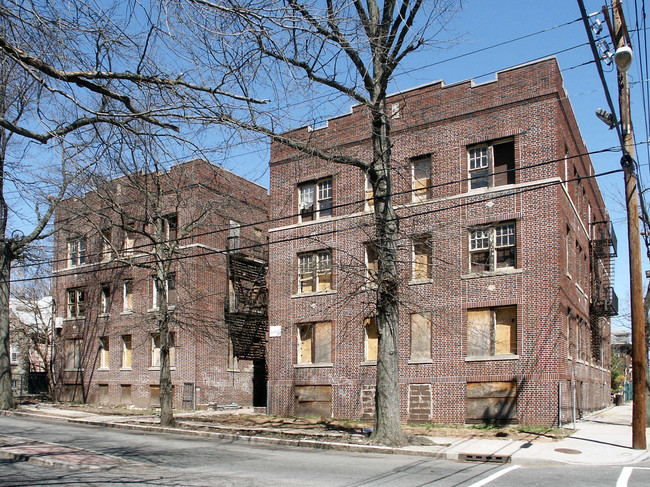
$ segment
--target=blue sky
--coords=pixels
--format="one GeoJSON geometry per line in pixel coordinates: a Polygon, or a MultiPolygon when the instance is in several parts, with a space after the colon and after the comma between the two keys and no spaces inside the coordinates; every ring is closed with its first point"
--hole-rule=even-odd
{"type": "MultiPolygon", "coordinates": [[[[411,55],[398,71],[391,92],[407,89],[440,79],[448,83],[469,79],[484,81],[494,78],[496,71],[550,55],[556,56],[563,74],[566,89],[588,150],[593,151],[617,145],[616,134],[595,117],[596,108],[608,108],[595,63],[583,64],[593,60],[587,37],[577,1],[557,0],[531,1],[514,0],[482,1],[463,1],[463,10],[459,12],[448,26],[449,35],[459,39],[453,45],[438,49],[428,49],[411,55]],[[471,52],[501,43],[506,44],[471,55],[471,52]],[[546,31],[514,42],[506,42],[540,31],[546,31]]],[[[614,319],[613,327],[629,327],[629,274],[622,173],[599,178],[599,184],[614,224],[619,243],[615,274],[615,289],[620,301],[621,316],[614,319]]],[[[629,73],[632,86],[631,99],[636,142],[647,141],[641,89],[639,38],[631,32],[636,57],[629,73]]],[[[248,151],[242,156],[247,162],[235,158],[231,161],[237,172],[268,187],[268,153],[263,150],[255,153],[248,151]]],[[[620,168],[620,151],[594,156],[592,160],[596,173],[620,168]]],[[[649,185],[647,145],[637,146],[636,158],[640,165],[641,180],[649,185]]],[[[603,65],[611,94],[618,108],[616,78],[613,68],[603,65]]],[[[631,31],[635,28],[634,0],[624,0],[624,7],[628,26],[631,31]]],[[[587,13],[600,11],[604,1],[584,0],[587,13]]],[[[332,106],[331,116],[347,112],[349,106],[332,106]]],[[[644,270],[649,268],[643,245],[644,270]]],[[[610,40],[606,26],[600,36],[610,40]]]]}

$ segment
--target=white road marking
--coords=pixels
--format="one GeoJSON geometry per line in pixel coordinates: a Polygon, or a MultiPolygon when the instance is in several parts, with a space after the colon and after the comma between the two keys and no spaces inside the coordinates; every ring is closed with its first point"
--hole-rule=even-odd
{"type": "Polygon", "coordinates": [[[488,484],[494,480],[510,472],[521,467],[521,465],[513,465],[509,467],[501,470],[480,481],[467,487],[481,487],[488,484]]]}
{"type": "Polygon", "coordinates": [[[633,471],[633,470],[637,469],[650,470],[650,468],[644,467],[624,467],[621,472],[616,484],[616,487],[627,487],[629,479],[633,471]]]}

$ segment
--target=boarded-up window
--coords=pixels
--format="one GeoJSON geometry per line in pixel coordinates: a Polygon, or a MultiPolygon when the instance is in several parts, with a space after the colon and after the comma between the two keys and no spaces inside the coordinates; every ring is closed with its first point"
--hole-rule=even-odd
{"type": "Polygon", "coordinates": [[[412,276],[414,280],[426,280],[432,278],[432,247],[431,236],[426,235],[413,238],[413,274],[412,276]]]}
{"type": "Polygon", "coordinates": [[[364,347],[365,351],[364,356],[365,361],[377,361],[378,341],[377,325],[375,318],[369,317],[364,320],[364,347]]]}
{"type": "Polygon", "coordinates": [[[422,202],[428,199],[430,195],[431,177],[431,160],[428,156],[415,159],[412,162],[412,190],[413,188],[412,199],[413,202],[422,202]]]}
{"type": "Polygon", "coordinates": [[[365,211],[374,211],[374,190],[370,181],[369,175],[366,172],[364,179],[364,202],[365,200],[364,207],[365,211]]]}
{"type": "Polygon", "coordinates": [[[295,411],[296,416],[304,416],[323,417],[329,418],[333,415],[331,409],[332,393],[331,385],[317,385],[315,386],[296,386],[295,389],[296,404],[295,411]]]}
{"type": "Polygon", "coordinates": [[[109,401],[109,388],[108,384],[99,384],[98,387],[98,402],[101,404],[107,404],[109,401]]]}
{"type": "Polygon", "coordinates": [[[77,370],[81,368],[82,358],[82,349],[83,343],[82,339],[70,339],[65,341],[65,370],[77,370]]]}
{"type": "Polygon", "coordinates": [[[160,386],[158,385],[150,385],[150,395],[149,393],[150,399],[150,405],[155,406],[161,405],[160,404],[160,386]]]}
{"type": "Polygon", "coordinates": [[[99,363],[100,368],[107,369],[109,368],[109,337],[100,337],[100,355],[99,359],[100,365],[99,363]]]}
{"type": "Polygon", "coordinates": [[[123,310],[128,312],[133,310],[133,281],[128,280],[123,282],[123,310]]]}
{"type": "MultiPolygon", "coordinates": [[[[160,367],[160,349],[161,345],[160,334],[152,334],[151,339],[151,367],[160,367]]],[[[175,367],[175,333],[171,332],[168,335],[169,355],[169,359],[170,367],[175,367]]]]}
{"type": "Polygon", "coordinates": [[[366,280],[367,284],[376,284],[377,280],[378,272],[378,256],[377,249],[374,243],[369,243],[365,245],[366,280]]]}
{"type": "Polygon", "coordinates": [[[411,332],[410,355],[411,360],[427,360],[431,358],[431,328],[430,315],[427,313],[423,314],[415,313],[410,315],[411,327],[411,332]]]}
{"type": "Polygon", "coordinates": [[[331,363],[331,322],[320,322],[318,323],[302,324],[298,326],[298,363],[331,363]]]}
{"type": "Polygon", "coordinates": [[[124,404],[130,404],[132,403],[131,392],[131,385],[129,384],[121,384],[120,387],[121,399],[121,403],[124,404]]]}
{"type": "Polygon", "coordinates": [[[466,421],[469,423],[504,423],[515,422],[517,419],[517,389],[515,381],[505,381],[501,382],[476,382],[467,384],[466,421]]]}
{"type": "Polygon", "coordinates": [[[122,335],[122,355],[121,368],[131,368],[132,362],[132,335],[122,335]]]}
{"type": "Polygon", "coordinates": [[[472,310],[468,311],[467,340],[467,356],[490,356],[516,353],[516,330],[517,326],[516,319],[516,307],[501,307],[472,310]]]}

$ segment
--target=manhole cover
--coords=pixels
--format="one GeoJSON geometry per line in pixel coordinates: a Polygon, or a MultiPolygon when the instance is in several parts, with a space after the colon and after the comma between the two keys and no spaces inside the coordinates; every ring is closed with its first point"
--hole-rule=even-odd
{"type": "Polygon", "coordinates": [[[554,451],[561,453],[576,455],[581,453],[581,451],[573,449],[565,448],[556,448],[554,451]]]}

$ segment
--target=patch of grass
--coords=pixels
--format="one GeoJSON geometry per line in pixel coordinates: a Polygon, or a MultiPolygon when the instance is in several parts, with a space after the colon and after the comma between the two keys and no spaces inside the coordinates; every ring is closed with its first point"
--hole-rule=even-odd
{"type": "Polygon", "coordinates": [[[530,426],[525,426],[517,426],[517,431],[524,433],[539,435],[559,437],[565,437],[569,435],[571,431],[564,428],[552,427],[529,425],[530,426]]]}

